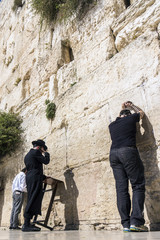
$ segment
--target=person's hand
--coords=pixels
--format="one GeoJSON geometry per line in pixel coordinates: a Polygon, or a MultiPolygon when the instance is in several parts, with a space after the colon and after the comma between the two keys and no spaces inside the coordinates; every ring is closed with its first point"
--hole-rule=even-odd
{"type": "Polygon", "coordinates": [[[131,108],[133,104],[131,101],[127,101],[125,104],[126,108],[131,108]]]}
{"type": "Polygon", "coordinates": [[[126,101],[128,102],[124,102],[122,105],[122,109],[129,108],[127,109],[131,109],[133,105],[134,104],[130,101],[126,101]]]}
{"type": "Polygon", "coordinates": [[[128,102],[124,102],[122,105],[122,109],[124,109],[129,107],[133,105],[134,104],[130,101],[126,101],[128,102]]]}
{"type": "Polygon", "coordinates": [[[122,109],[125,109],[126,108],[125,103],[125,101],[122,105],[122,109]]]}

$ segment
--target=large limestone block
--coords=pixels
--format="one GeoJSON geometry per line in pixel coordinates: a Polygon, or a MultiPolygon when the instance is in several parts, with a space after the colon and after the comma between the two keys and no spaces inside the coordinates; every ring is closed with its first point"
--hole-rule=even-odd
{"type": "Polygon", "coordinates": [[[159,11],[160,4],[159,1],[151,0],[147,0],[149,1],[138,1],[136,2],[116,19],[112,26],[113,32],[116,38],[115,42],[117,50],[119,51],[132,41],[138,37],[142,34],[147,30],[149,29],[154,30],[156,30],[159,23],[160,22],[159,11]]]}
{"type": "Polygon", "coordinates": [[[66,91],[73,86],[78,82],[77,76],[77,72],[76,67],[74,61],[72,61],[68,64],[66,64],[57,71],[56,79],[58,83],[58,95],[66,94],[65,93],[66,91]]]}

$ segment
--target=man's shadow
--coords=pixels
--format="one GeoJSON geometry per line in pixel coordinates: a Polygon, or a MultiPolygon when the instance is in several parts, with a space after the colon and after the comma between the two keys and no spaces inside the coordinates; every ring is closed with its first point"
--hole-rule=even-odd
{"type": "Polygon", "coordinates": [[[137,138],[137,146],[139,150],[141,158],[143,162],[145,168],[146,190],[145,204],[147,212],[148,217],[150,222],[150,230],[153,231],[160,230],[160,173],[158,165],[157,151],[157,147],[154,135],[153,128],[147,116],[145,115],[142,120],[142,124],[138,125],[137,138]]]}
{"type": "Polygon", "coordinates": [[[65,210],[64,208],[65,214],[64,212],[66,226],[65,224],[65,230],[78,230],[79,228],[79,222],[77,204],[77,200],[79,193],[76,184],[74,180],[74,174],[72,171],[72,169],[67,169],[64,173],[65,178],[65,182],[66,188],[63,188],[63,194],[62,192],[60,201],[65,205],[65,210]]]}

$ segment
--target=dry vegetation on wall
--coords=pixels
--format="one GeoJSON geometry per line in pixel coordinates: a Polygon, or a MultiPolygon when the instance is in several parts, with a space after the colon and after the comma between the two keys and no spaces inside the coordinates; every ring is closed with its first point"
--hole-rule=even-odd
{"type": "Polygon", "coordinates": [[[21,127],[22,119],[16,114],[12,113],[0,112],[0,158],[6,155],[6,154],[10,154],[13,150],[14,151],[17,146],[21,141],[21,134],[23,131],[21,127]]]}
{"type": "Polygon", "coordinates": [[[83,15],[86,11],[90,5],[97,2],[97,0],[31,0],[33,9],[35,10],[38,15],[39,13],[41,17],[41,21],[46,20],[47,22],[51,22],[54,20],[56,20],[58,13],[59,15],[61,20],[66,18],[70,16],[76,11],[78,11],[79,15],[83,15]]]}

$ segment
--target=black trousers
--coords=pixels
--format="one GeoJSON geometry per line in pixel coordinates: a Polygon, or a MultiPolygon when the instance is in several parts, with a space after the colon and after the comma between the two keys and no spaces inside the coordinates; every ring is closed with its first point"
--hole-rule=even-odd
{"type": "Polygon", "coordinates": [[[130,225],[134,225],[138,226],[140,225],[144,225],[145,222],[143,214],[144,207],[145,193],[145,186],[144,169],[143,164],[140,158],[137,148],[131,147],[125,147],[117,149],[111,149],[110,154],[110,164],[112,168],[116,184],[117,200],[117,205],[121,219],[121,224],[122,222],[123,227],[130,227],[130,225]],[[132,213],[131,210],[131,202],[129,193],[128,189],[129,179],[131,184],[133,193],[132,202],[132,213]]]}

